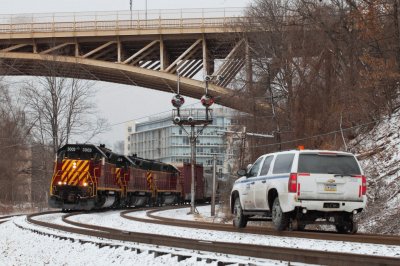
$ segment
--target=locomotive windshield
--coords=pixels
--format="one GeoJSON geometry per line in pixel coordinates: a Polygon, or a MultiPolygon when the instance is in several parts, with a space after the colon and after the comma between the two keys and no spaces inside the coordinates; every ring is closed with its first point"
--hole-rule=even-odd
{"type": "Polygon", "coordinates": [[[103,153],[97,149],[94,145],[67,145],[65,146],[59,150],[58,157],[59,160],[68,159],[91,160],[99,160],[104,157],[105,157],[103,153]]]}

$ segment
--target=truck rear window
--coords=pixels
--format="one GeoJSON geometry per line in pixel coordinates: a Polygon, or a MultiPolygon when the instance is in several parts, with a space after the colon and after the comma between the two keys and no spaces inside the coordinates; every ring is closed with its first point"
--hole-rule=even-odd
{"type": "Polygon", "coordinates": [[[299,157],[298,168],[298,172],[307,173],[333,174],[348,175],[360,175],[360,169],[354,156],[342,155],[333,155],[307,154],[300,154],[299,157]]]}

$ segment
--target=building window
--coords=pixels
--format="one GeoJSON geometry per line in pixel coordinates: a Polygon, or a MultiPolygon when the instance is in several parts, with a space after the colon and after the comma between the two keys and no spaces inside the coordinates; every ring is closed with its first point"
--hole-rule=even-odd
{"type": "Polygon", "coordinates": [[[132,131],[132,127],[128,127],[128,132],[131,133],[132,131]]]}

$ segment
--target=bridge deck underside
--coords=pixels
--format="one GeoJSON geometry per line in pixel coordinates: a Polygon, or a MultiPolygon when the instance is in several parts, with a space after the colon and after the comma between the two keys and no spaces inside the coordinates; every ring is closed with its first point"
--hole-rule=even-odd
{"type": "MultiPolygon", "coordinates": [[[[109,82],[144,87],[166,92],[176,92],[177,76],[170,74],[152,70],[148,70],[137,67],[125,66],[121,66],[111,63],[98,64],[95,60],[80,60],[79,62],[72,60],[67,60],[67,57],[58,57],[58,61],[52,60],[46,60],[46,58],[38,59],[39,58],[32,59],[29,54],[24,54],[20,53],[17,58],[10,56],[1,60],[0,69],[0,75],[17,76],[56,76],[83,79],[109,82]]],[[[238,96],[234,94],[234,91],[211,84],[209,88],[210,93],[215,97],[217,103],[229,107],[236,109],[243,110],[243,107],[238,96]]],[[[181,78],[181,84],[180,86],[181,94],[198,99],[204,94],[204,83],[196,80],[185,78],[181,78]]]]}
{"type": "Polygon", "coordinates": [[[145,28],[137,27],[119,21],[102,29],[102,21],[97,21],[95,26],[91,28],[87,26],[67,23],[0,25],[0,75],[55,76],[94,80],[138,86],[166,92],[176,92],[178,73],[181,78],[180,94],[199,99],[205,92],[203,78],[208,74],[215,78],[210,80],[208,93],[215,97],[217,103],[243,111],[251,106],[242,104],[243,100],[238,99],[238,92],[228,88],[230,84],[243,68],[245,64],[245,52],[248,44],[242,35],[242,31],[234,26],[238,18],[219,18],[210,20],[201,19],[179,20],[174,19],[174,25],[170,26],[171,21],[157,24],[157,28],[145,23],[145,28]],[[47,30],[41,32],[42,28],[47,30]]]}

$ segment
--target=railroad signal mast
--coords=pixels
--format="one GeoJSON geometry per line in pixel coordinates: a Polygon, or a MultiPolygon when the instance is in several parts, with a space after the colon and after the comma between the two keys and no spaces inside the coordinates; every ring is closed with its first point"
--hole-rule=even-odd
{"type": "Polygon", "coordinates": [[[180,94],[180,83],[180,77],[178,72],[177,90],[177,94],[172,97],[171,103],[177,109],[173,109],[173,123],[180,126],[183,130],[188,136],[190,141],[191,149],[191,205],[190,212],[187,214],[192,214],[196,213],[195,202],[195,175],[196,153],[196,141],[199,135],[203,132],[204,128],[208,125],[213,122],[212,115],[212,111],[209,107],[215,102],[212,96],[208,94],[208,82],[212,80],[214,76],[206,76],[205,81],[205,94],[201,98],[201,103],[206,109],[202,112],[193,109],[185,110],[180,109],[184,103],[184,98],[180,94]],[[197,126],[201,126],[201,128],[196,135],[195,127],[197,126]],[[185,128],[185,126],[190,126],[191,129],[189,133],[185,128]]]}

